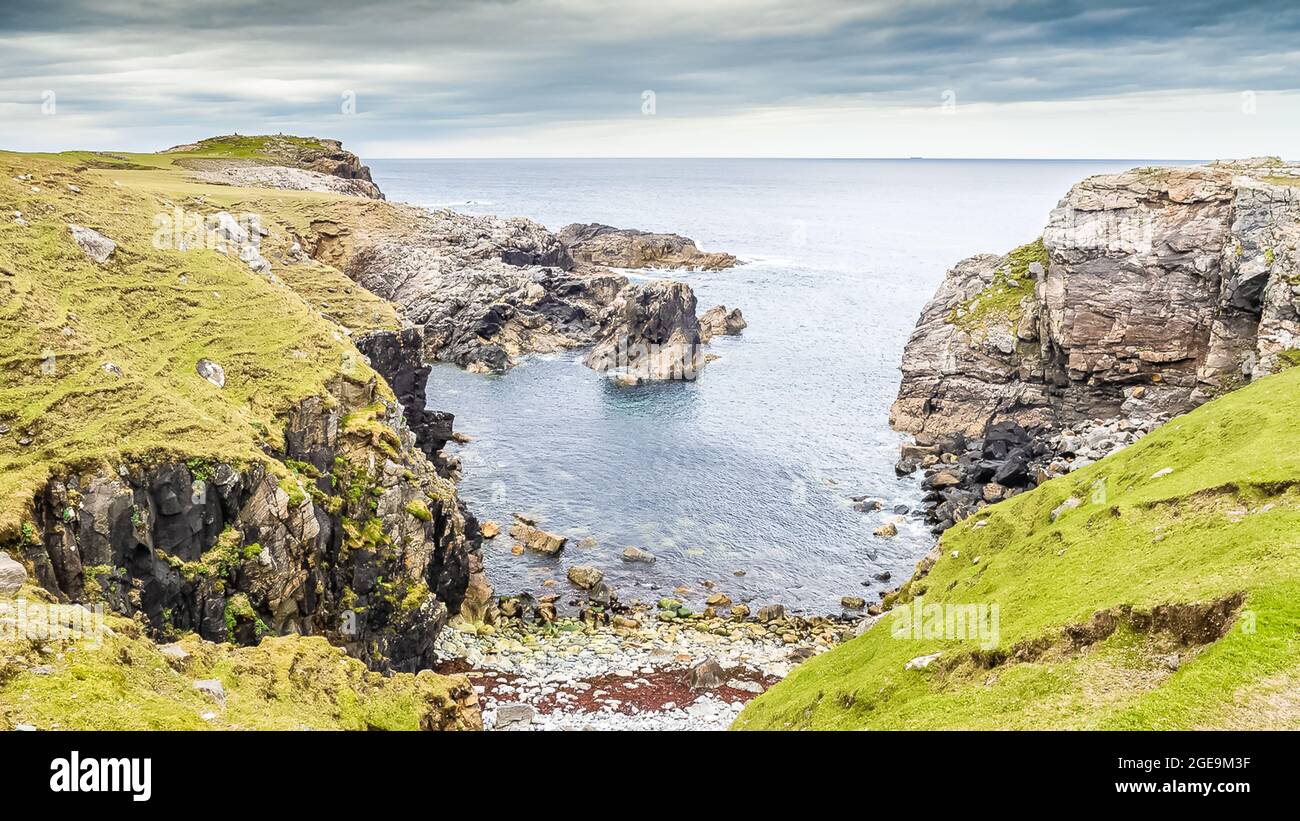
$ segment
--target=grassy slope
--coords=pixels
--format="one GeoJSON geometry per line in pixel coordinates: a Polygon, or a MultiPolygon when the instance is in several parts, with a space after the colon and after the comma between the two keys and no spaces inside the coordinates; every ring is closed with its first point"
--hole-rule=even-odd
{"type": "MultiPolygon", "coordinates": [[[[0,631],[0,731],[25,723],[40,729],[90,730],[201,729],[374,729],[407,730],[454,727],[457,720],[473,726],[473,711],[460,711],[456,704],[469,696],[469,682],[462,677],[398,674],[388,677],[367,671],[364,665],[322,639],[293,636],[264,639],[256,648],[205,643],[190,635],[179,643],[192,655],[182,663],[173,662],[129,620],[109,614],[105,620],[106,632],[79,638],[55,636],[41,641],[14,640],[12,630],[0,631]],[[218,679],[226,692],[224,707],[194,688],[195,680],[218,679]]],[[[0,599],[0,624],[14,618],[18,604],[43,625],[71,624],[76,606],[42,604],[42,591],[26,587],[19,599],[0,599]]]]}
{"type": "Polygon", "coordinates": [[[1167,603],[1209,602],[1238,592],[1247,595],[1241,616],[1223,638],[1200,647],[1175,646],[1170,638],[1124,628],[1082,651],[1054,650],[1034,661],[1006,663],[989,669],[973,660],[974,642],[893,638],[890,612],[864,635],[797,668],[790,677],[748,705],[735,724],[739,728],[1121,728],[1300,727],[1300,369],[1292,369],[1232,393],[1172,421],[1119,454],[989,509],[949,530],[942,539],[942,556],[927,576],[904,587],[899,602],[921,592],[925,603],[999,604],[1001,650],[1031,639],[1059,637],[1063,626],[1087,622],[1094,613],[1127,604],[1144,609],[1167,603]],[[939,651],[945,655],[925,670],[904,670],[908,660],[939,651]],[[1071,495],[1083,502],[1051,522],[1050,513],[1071,495]],[[1179,653],[1181,663],[1175,672],[1164,662],[1168,653],[1179,653]]]}
{"type": "MultiPolygon", "coordinates": [[[[258,442],[279,443],[278,417],[296,400],[325,393],[325,384],[339,376],[362,380],[372,376],[334,319],[353,331],[398,325],[393,307],[357,287],[335,269],[314,263],[278,264],[276,254],[293,243],[287,229],[315,206],[327,208],[338,196],[304,192],[265,191],[194,183],[173,161],[175,157],[223,156],[220,143],[182,155],[103,154],[82,152],[54,155],[0,153],[0,422],[13,430],[0,438],[0,543],[14,539],[33,493],[55,472],[95,464],[168,455],[236,460],[262,458],[258,442]],[[172,215],[176,206],[201,214],[255,212],[272,234],[262,243],[279,283],[254,273],[234,256],[210,250],[157,250],[152,242],[155,215],[172,215]],[[116,255],[102,267],[85,257],[71,239],[68,222],[94,228],[118,243],[116,255]],[[226,368],[227,384],[221,391],[197,376],[194,365],[200,357],[215,360],[226,368]],[[54,353],[55,375],[41,371],[49,351],[54,353]],[[120,380],[101,369],[107,361],[122,369],[120,380]],[[29,429],[34,443],[24,448],[17,441],[29,429]],[[13,212],[20,211],[29,226],[16,224],[13,212]]],[[[246,141],[230,148],[235,157],[254,153],[246,141]]]]}
{"type": "MultiPolygon", "coordinates": [[[[0,153],[0,422],[12,429],[0,438],[0,546],[17,538],[34,494],[53,475],[92,466],[167,457],[266,461],[279,473],[286,468],[266,457],[259,444],[282,445],[281,414],[306,397],[328,395],[327,385],[340,378],[366,381],[373,377],[346,334],[400,325],[393,306],[359,288],[336,269],[310,260],[288,265],[281,256],[316,213],[343,214],[373,205],[337,195],[210,185],[194,182],[175,160],[193,157],[259,159],[259,138],[206,141],[199,150],[178,154],[110,154],[80,151],[54,155],[0,153]],[[262,241],[262,254],[273,262],[273,279],[253,272],[234,255],[211,250],[158,250],[152,243],[155,215],[172,216],[177,206],[202,215],[257,213],[271,235],[262,241]],[[113,259],[101,266],[86,258],[70,237],[68,222],[96,229],[119,244],[113,259]],[[228,380],[222,391],[198,377],[194,366],[201,357],[222,363],[228,380]],[[120,379],[103,371],[105,361],[121,368],[120,379]],[[41,370],[51,350],[55,355],[52,375],[41,370]],[[17,444],[24,433],[34,440],[28,447],[17,444]],[[30,224],[17,224],[15,210],[30,224]]],[[[226,728],[413,729],[432,723],[442,726],[457,709],[451,688],[465,682],[427,674],[378,677],[319,638],[272,637],[250,649],[183,640],[194,656],[183,669],[174,669],[132,621],[110,616],[105,641],[26,641],[0,629],[0,730],[21,723],[69,729],[226,728]],[[219,678],[228,691],[223,710],[191,686],[199,678],[219,678]]],[[[0,601],[0,623],[13,618],[15,601],[0,601]]],[[[44,592],[26,588],[24,598],[41,602],[44,592]]]]}

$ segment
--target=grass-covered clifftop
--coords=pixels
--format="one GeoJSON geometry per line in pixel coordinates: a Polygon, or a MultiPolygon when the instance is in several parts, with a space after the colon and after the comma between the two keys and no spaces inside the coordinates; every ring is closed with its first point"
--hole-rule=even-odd
{"type": "Polygon", "coordinates": [[[862,636],[798,667],[791,676],[748,705],[734,726],[745,729],[1101,728],[1105,729],[1300,728],[1300,391],[1300,369],[1292,368],[1216,400],[1168,423],[1116,455],[983,511],[945,532],[930,571],[910,581],[890,602],[895,607],[862,636]],[[927,611],[922,609],[922,638],[893,636],[903,613],[914,613],[918,596],[924,607],[980,605],[998,606],[997,643],[926,637],[927,611]],[[907,663],[939,652],[927,666],[907,663]]]}
{"type": "Polygon", "coordinates": [[[278,448],[282,414],[305,397],[327,395],[326,385],[336,379],[366,380],[373,377],[346,334],[400,325],[393,307],[355,285],[335,268],[308,259],[294,265],[273,264],[273,277],[256,273],[233,252],[201,248],[155,247],[155,234],[178,214],[257,213],[268,232],[261,253],[275,262],[293,245],[293,227],[305,212],[356,199],[309,191],[250,189],[195,182],[177,158],[257,155],[260,137],[216,142],[182,154],[126,154],[89,152],[43,155],[0,152],[0,423],[6,431],[0,438],[0,544],[16,537],[34,493],[55,472],[171,456],[239,461],[264,458],[263,445],[278,448]],[[75,243],[68,224],[92,228],[118,244],[113,256],[103,265],[92,260],[75,243]],[[222,364],[228,379],[220,390],[195,372],[199,358],[222,364]]]}

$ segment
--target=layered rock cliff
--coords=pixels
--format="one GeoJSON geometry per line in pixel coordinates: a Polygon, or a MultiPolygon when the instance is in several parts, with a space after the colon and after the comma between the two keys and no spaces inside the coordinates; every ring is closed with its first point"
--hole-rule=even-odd
{"type": "Polygon", "coordinates": [[[1090,178],[1076,185],[1051,213],[1041,239],[1003,256],[979,255],[953,267],[925,309],[905,349],[899,395],[891,410],[891,425],[916,437],[904,450],[900,473],[924,466],[940,528],[1054,475],[1081,467],[1129,443],[1171,416],[1184,413],[1213,397],[1295,363],[1300,345],[1296,245],[1300,235],[1300,168],[1271,158],[1186,168],[1148,168],[1090,178]]]}
{"type": "Polygon", "coordinates": [[[953,432],[979,436],[989,424],[1010,419],[1030,429],[1056,429],[1092,419],[1126,418],[1140,421],[1187,411],[1211,397],[1285,366],[1300,343],[1297,308],[1295,244],[1300,235],[1300,167],[1268,159],[1185,168],[1147,168],[1090,178],[1076,185],[1052,212],[1041,240],[1003,257],[982,254],[954,266],[923,313],[904,353],[902,385],[890,419],[894,427],[922,440],[953,432]]]}
{"type": "Polygon", "coordinates": [[[163,153],[183,155],[177,162],[204,182],[245,187],[319,191],[380,199],[385,198],[371,177],[370,169],[353,153],[343,150],[342,143],[336,140],[279,135],[259,136],[228,135],[206,139],[197,143],[176,146],[163,153]]]}

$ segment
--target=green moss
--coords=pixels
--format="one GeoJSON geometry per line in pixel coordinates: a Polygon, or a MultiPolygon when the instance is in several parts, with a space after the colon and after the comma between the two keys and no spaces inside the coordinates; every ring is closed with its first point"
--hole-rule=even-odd
{"type": "Polygon", "coordinates": [[[742,728],[1107,728],[1298,727],[1300,719],[1293,702],[1271,696],[1279,689],[1300,687],[1300,386],[1300,368],[1266,378],[1171,421],[1128,448],[1088,467],[983,511],[944,533],[939,559],[927,576],[910,584],[898,602],[923,593],[925,605],[999,605],[999,635],[991,651],[954,638],[894,638],[891,629],[903,611],[889,614],[863,635],[798,667],[791,676],[748,705],[735,724],[742,728]],[[1207,644],[1180,645],[1159,633],[1128,637],[1121,631],[1084,652],[1052,652],[1041,658],[986,666],[1015,647],[1038,641],[1059,641],[1065,626],[1086,623],[1098,612],[1220,600],[1243,593],[1244,609],[1224,636],[1207,644]],[[940,660],[923,670],[904,670],[910,659],[941,652],[940,660]],[[1052,512],[1071,496],[1084,503],[1052,520],[1052,512]],[[1178,653],[1178,670],[1170,670],[1164,659],[1178,653]]]}
{"type": "Polygon", "coordinates": [[[301,507],[306,501],[308,497],[308,493],[304,490],[300,481],[296,476],[291,475],[280,480],[279,487],[289,496],[289,507],[294,508],[301,507]]]}
{"type": "Polygon", "coordinates": [[[1300,349],[1289,349],[1278,354],[1278,358],[1281,368],[1288,369],[1300,366],[1300,349]]]}
{"type": "MultiPolygon", "coordinates": [[[[319,637],[267,637],[256,648],[206,643],[191,635],[180,640],[192,657],[179,669],[129,620],[109,615],[106,626],[113,631],[94,640],[54,640],[58,654],[52,658],[41,654],[39,646],[0,634],[0,730],[27,723],[42,730],[267,729],[411,730],[437,727],[476,727],[475,711],[462,709],[457,702],[468,698],[469,684],[463,677],[444,677],[428,673],[379,676],[319,637]],[[224,709],[193,687],[194,680],[208,678],[220,680],[227,695],[224,709]],[[41,676],[27,671],[39,664],[51,669],[41,676]]],[[[57,613],[71,613],[72,607],[55,605],[57,613]]]]}
{"type": "Polygon", "coordinates": [[[432,521],[432,515],[427,505],[418,501],[412,501],[405,506],[405,511],[414,518],[426,523],[432,521]]]}
{"type": "Polygon", "coordinates": [[[986,331],[995,326],[1009,326],[1013,328],[1023,315],[1025,300],[1034,298],[1036,279],[1029,271],[1030,264],[1038,261],[1046,271],[1049,261],[1048,255],[1041,238],[1015,249],[1000,261],[989,286],[950,312],[946,321],[969,332],[986,331]]]}

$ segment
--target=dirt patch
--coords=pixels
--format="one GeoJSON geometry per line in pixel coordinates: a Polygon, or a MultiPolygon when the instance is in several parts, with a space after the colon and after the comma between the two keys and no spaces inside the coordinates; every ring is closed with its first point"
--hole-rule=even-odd
{"type": "Polygon", "coordinates": [[[561,711],[567,713],[594,713],[605,711],[634,715],[688,707],[702,697],[709,696],[731,703],[746,703],[779,681],[745,667],[735,667],[724,671],[724,686],[714,689],[690,689],[687,668],[655,668],[649,673],[634,672],[631,676],[612,673],[566,682],[554,682],[552,692],[539,692],[539,684],[521,676],[473,668],[461,658],[440,664],[435,672],[445,675],[464,673],[473,684],[485,688],[479,699],[502,703],[520,701],[531,705],[542,715],[561,711]]]}

